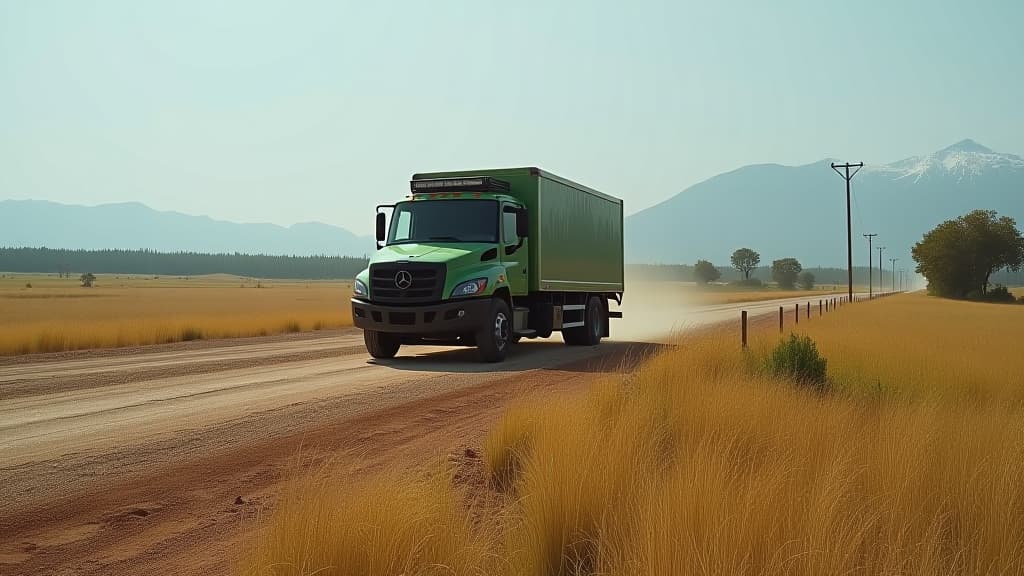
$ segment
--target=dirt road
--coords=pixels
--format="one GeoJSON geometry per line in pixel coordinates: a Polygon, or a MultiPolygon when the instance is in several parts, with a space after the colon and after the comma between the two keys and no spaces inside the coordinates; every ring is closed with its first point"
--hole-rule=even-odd
{"type": "MultiPolygon", "coordinates": [[[[272,511],[275,492],[298,464],[342,457],[355,473],[396,465],[416,465],[479,445],[480,439],[508,403],[518,397],[571,393],[584,389],[593,378],[625,368],[655,349],[658,337],[637,338],[636,330],[623,330],[627,336],[592,348],[565,347],[560,341],[521,343],[502,365],[477,364],[474,350],[433,347],[403,349],[400,357],[389,361],[369,361],[358,331],[136,349],[0,360],[0,574],[40,574],[229,573],[257,514],[272,511]]],[[[741,309],[764,315],[805,300],[789,299],[762,303],[710,306],[675,312],[676,331],[737,319],[741,309]]]]}

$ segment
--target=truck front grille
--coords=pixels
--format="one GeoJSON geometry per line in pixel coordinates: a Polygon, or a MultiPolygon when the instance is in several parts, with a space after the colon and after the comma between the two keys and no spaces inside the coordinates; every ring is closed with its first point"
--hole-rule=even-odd
{"type": "Polygon", "coordinates": [[[445,280],[445,266],[441,264],[415,263],[388,263],[370,265],[370,297],[374,302],[407,304],[441,301],[445,280]]]}

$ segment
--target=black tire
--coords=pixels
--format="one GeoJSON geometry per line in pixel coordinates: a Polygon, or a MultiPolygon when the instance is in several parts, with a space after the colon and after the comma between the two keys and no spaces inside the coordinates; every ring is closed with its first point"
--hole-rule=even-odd
{"type": "Polygon", "coordinates": [[[491,363],[504,361],[511,344],[511,338],[512,324],[508,306],[501,298],[493,298],[489,313],[486,320],[476,335],[476,344],[481,360],[491,363]]]}
{"type": "Polygon", "coordinates": [[[368,330],[364,330],[364,341],[366,349],[373,358],[380,359],[389,359],[394,357],[400,349],[401,344],[398,338],[391,334],[368,330]]]}
{"type": "Polygon", "coordinates": [[[584,326],[562,330],[563,339],[567,345],[576,346],[593,346],[599,344],[604,334],[604,324],[606,318],[602,299],[597,296],[592,296],[588,299],[584,313],[584,326]]]}

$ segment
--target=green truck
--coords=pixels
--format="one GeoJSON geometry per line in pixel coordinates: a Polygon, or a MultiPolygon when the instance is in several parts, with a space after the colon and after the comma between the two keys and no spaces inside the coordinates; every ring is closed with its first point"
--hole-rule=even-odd
{"type": "Polygon", "coordinates": [[[621,200],[533,167],[413,174],[407,200],[377,208],[376,233],[378,248],[366,269],[356,276],[351,304],[354,324],[363,330],[366,347],[373,358],[393,358],[404,343],[476,346],[483,361],[502,362],[511,346],[522,338],[547,338],[558,330],[568,345],[596,345],[609,334],[609,319],[622,317],[610,304],[620,305],[624,288],[623,213],[621,200]]]}

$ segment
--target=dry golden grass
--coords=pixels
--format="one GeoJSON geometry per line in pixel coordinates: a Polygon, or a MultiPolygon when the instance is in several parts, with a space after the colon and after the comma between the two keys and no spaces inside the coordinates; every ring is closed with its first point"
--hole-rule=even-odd
{"type": "Polygon", "coordinates": [[[725,290],[721,291],[709,290],[696,290],[688,295],[690,302],[698,304],[725,304],[761,301],[766,300],[798,297],[819,298],[828,294],[846,294],[846,291],[828,290],[814,290],[810,291],[794,290],[764,289],[766,290],[725,290]]]}
{"type": "Polygon", "coordinates": [[[351,326],[349,303],[351,284],[340,282],[300,282],[256,281],[226,276],[183,278],[120,277],[100,275],[93,288],[82,288],[77,279],[59,279],[55,277],[30,277],[20,276],[0,278],[0,355],[5,355],[141,345],[201,339],[262,335],[351,326]]]}
{"type": "Polygon", "coordinates": [[[484,463],[496,493],[504,502],[501,515],[472,523],[481,511],[452,495],[458,491],[444,475],[387,480],[362,493],[321,479],[306,486],[279,507],[256,554],[247,559],[243,572],[254,574],[809,574],[1024,574],[1024,356],[1018,354],[1024,308],[938,300],[917,294],[858,304],[798,326],[817,341],[828,362],[834,391],[822,395],[764,375],[757,367],[778,334],[759,333],[750,352],[740,352],[734,338],[714,336],[691,341],[644,364],[637,373],[623,378],[607,377],[579,401],[511,409],[486,442],[484,463]],[[367,559],[392,555],[397,563],[369,565],[367,559]]]}
{"type": "Polygon", "coordinates": [[[773,299],[797,297],[819,298],[827,294],[845,294],[845,287],[837,288],[833,286],[818,287],[811,291],[797,290],[783,290],[773,287],[755,289],[723,285],[715,285],[699,286],[692,283],[661,281],[636,281],[627,283],[626,300],[628,303],[638,297],[655,300],[662,304],[677,305],[710,305],[760,301],[773,299]]]}
{"type": "Polygon", "coordinates": [[[464,494],[442,473],[428,479],[404,477],[398,474],[383,474],[369,482],[339,489],[322,470],[301,478],[288,488],[275,516],[275,522],[295,529],[272,531],[247,560],[251,573],[292,575],[335,574],[441,575],[474,573],[474,568],[486,563],[488,538],[480,530],[475,530],[463,507],[464,494]],[[310,502],[320,503],[311,508],[310,502]]]}

